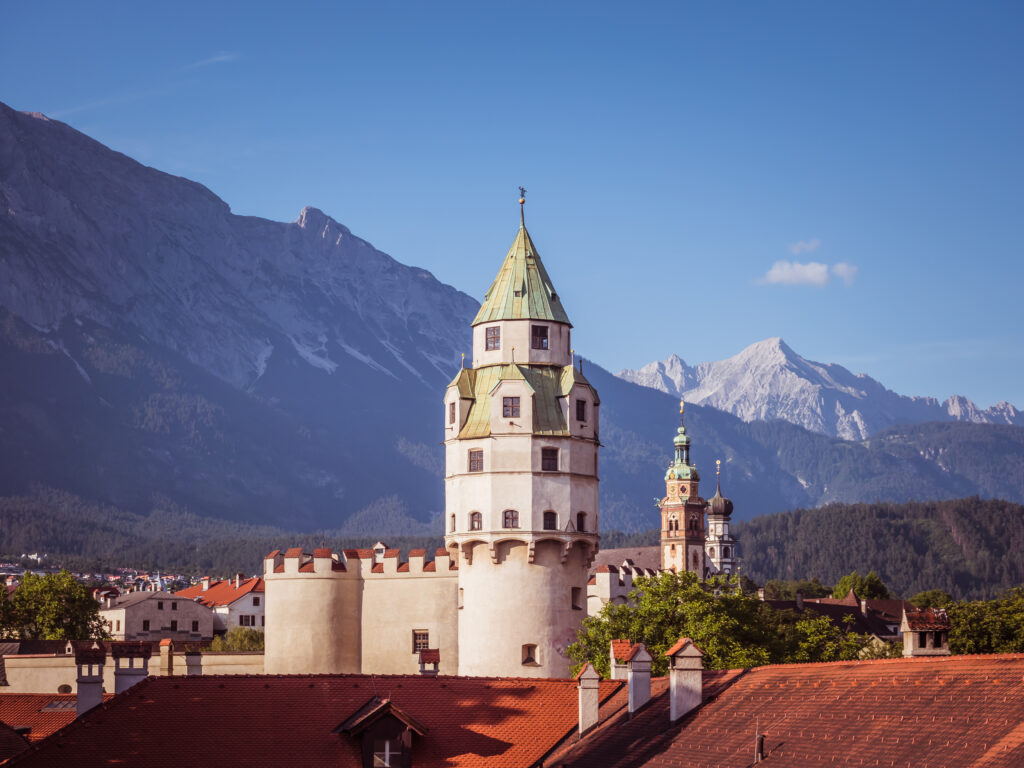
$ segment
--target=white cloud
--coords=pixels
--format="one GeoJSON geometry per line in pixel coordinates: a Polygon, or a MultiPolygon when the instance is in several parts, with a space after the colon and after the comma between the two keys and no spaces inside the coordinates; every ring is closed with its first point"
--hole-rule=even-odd
{"type": "Polygon", "coordinates": [[[790,244],[789,247],[790,252],[795,255],[799,255],[812,252],[818,248],[821,244],[820,240],[815,238],[805,241],[800,241],[790,244]]]}
{"type": "Polygon", "coordinates": [[[832,273],[837,277],[843,280],[844,284],[848,286],[851,285],[858,271],[858,267],[845,262],[840,262],[832,266],[832,273]]]}
{"type": "Polygon", "coordinates": [[[794,261],[777,261],[758,282],[762,284],[807,285],[824,286],[829,280],[829,269],[827,265],[816,262],[801,263],[794,261]]]}
{"type": "Polygon", "coordinates": [[[191,70],[215,64],[226,63],[238,60],[240,56],[239,54],[230,52],[220,52],[215,55],[205,59],[200,60],[186,66],[182,67],[180,71],[184,71],[191,70]]]}

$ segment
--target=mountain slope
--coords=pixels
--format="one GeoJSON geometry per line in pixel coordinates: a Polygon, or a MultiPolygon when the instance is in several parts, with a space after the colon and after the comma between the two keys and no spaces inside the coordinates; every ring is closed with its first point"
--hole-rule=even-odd
{"type": "Polygon", "coordinates": [[[782,419],[819,433],[855,440],[864,439],[881,430],[894,425],[932,421],[965,421],[979,423],[1024,425],[1024,414],[1005,401],[983,411],[967,399],[956,395],[941,403],[933,398],[904,396],[893,392],[865,374],[854,374],[840,365],[813,362],[798,355],[779,338],[771,338],[751,345],[730,359],[688,366],[677,354],[635,370],[623,370],[618,375],[627,380],[684,398],[690,402],[716,407],[748,421],[782,419]]]}

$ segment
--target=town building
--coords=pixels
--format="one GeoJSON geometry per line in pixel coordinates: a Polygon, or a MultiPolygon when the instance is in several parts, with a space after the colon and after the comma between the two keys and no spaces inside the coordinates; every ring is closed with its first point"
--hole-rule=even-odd
{"type": "Polygon", "coordinates": [[[236,627],[244,627],[262,630],[265,626],[265,589],[264,580],[260,577],[245,578],[242,574],[237,574],[233,579],[221,580],[213,580],[209,577],[203,577],[199,583],[173,593],[179,597],[192,599],[212,610],[214,622],[213,628],[214,634],[223,634],[236,627]]]}
{"type": "Polygon", "coordinates": [[[100,618],[106,623],[109,636],[116,640],[141,640],[158,641],[167,637],[179,643],[209,641],[213,636],[214,618],[210,608],[193,600],[162,591],[136,591],[114,597],[103,598],[99,612],[100,618]]]}

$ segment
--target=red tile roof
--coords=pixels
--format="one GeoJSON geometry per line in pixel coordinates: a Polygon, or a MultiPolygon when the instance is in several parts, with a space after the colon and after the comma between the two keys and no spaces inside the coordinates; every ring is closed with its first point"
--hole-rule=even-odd
{"type": "Polygon", "coordinates": [[[807,768],[845,766],[880,766],[1016,768],[1024,763],[1024,655],[962,656],[815,664],[776,665],[728,673],[734,676],[716,696],[705,688],[704,705],[671,726],[667,691],[654,691],[651,703],[630,720],[621,713],[545,765],[666,768],[705,768],[709,766],[748,766],[752,761],[757,727],[765,735],[765,765],[780,768],[807,768]]]}
{"type": "Polygon", "coordinates": [[[260,577],[252,577],[241,582],[240,586],[235,587],[235,580],[224,580],[211,582],[209,588],[204,591],[200,583],[174,593],[175,595],[192,599],[199,598],[199,602],[209,607],[229,605],[239,599],[253,592],[260,593],[265,592],[265,581],[260,577]]]}
{"type": "Polygon", "coordinates": [[[948,631],[952,625],[944,608],[926,608],[917,610],[913,609],[906,609],[905,614],[908,628],[913,631],[948,631]]]}
{"type": "Polygon", "coordinates": [[[0,722],[0,763],[6,760],[10,757],[26,750],[29,743],[27,739],[18,733],[15,729],[0,722]]]}
{"type": "MultiPolygon", "coordinates": [[[[360,740],[333,732],[379,694],[423,725],[426,735],[414,738],[412,764],[418,768],[469,768],[479,766],[532,766],[578,727],[577,683],[565,680],[396,676],[319,676],[231,676],[151,677],[83,716],[53,736],[12,759],[11,766],[73,765],[80,768],[116,765],[123,767],[174,768],[200,762],[222,768],[251,765],[360,767],[360,740]]],[[[623,687],[622,681],[601,681],[600,698],[604,703],[623,687]]]]}
{"type": "MultiPolygon", "coordinates": [[[[77,698],[76,694],[52,694],[0,693],[0,721],[16,729],[26,728],[30,729],[26,735],[30,742],[38,741],[72,722],[76,716],[77,698]]],[[[112,698],[113,694],[104,694],[104,701],[112,698]]]]}
{"type": "Polygon", "coordinates": [[[633,650],[633,645],[630,640],[620,639],[611,640],[611,647],[612,653],[616,661],[622,661],[630,657],[633,650]]]}

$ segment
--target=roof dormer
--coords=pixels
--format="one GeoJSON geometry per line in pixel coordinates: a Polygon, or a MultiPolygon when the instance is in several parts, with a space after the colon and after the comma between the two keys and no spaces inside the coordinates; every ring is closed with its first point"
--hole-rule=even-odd
{"type": "Polygon", "coordinates": [[[389,700],[375,696],[349,718],[335,729],[335,733],[347,735],[361,742],[362,768],[372,768],[385,765],[389,768],[411,768],[414,736],[423,737],[428,729],[389,700]]]}

